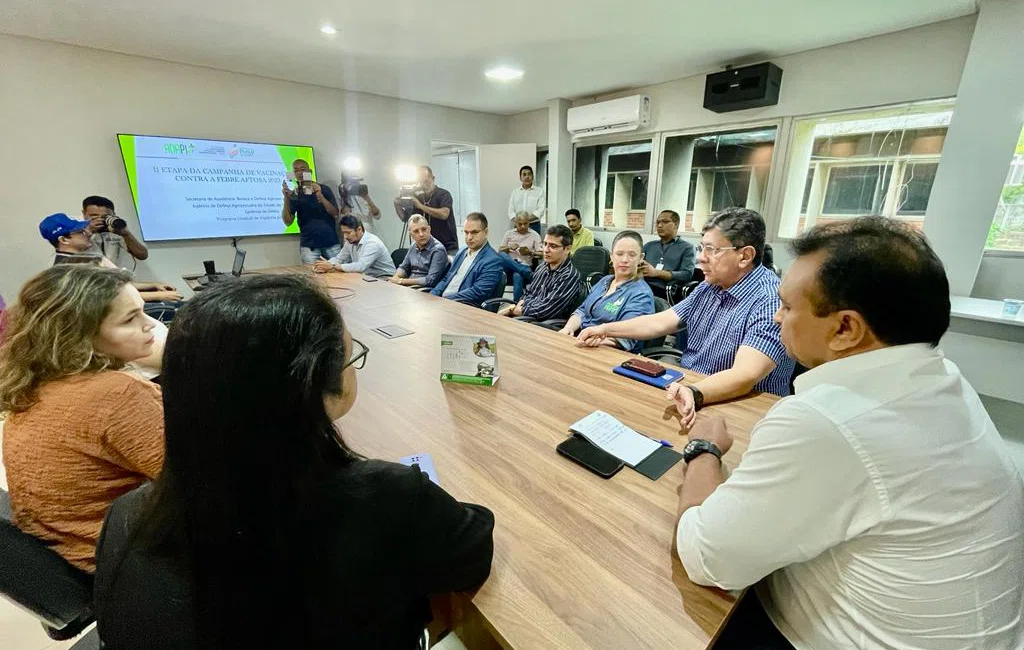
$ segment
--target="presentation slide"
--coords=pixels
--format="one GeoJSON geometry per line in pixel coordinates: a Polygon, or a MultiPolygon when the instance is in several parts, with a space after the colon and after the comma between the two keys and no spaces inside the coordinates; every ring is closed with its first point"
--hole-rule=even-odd
{"type": "Polygon", "coordinates": [[[281,219],[282,198],[281,185],[287,178],[294,160],[300,157],[308,162],[315,181],[316,173],[312,147],[122,134],[118,134],[120,148],[144,239],[148,241],[239,237],[298,233],[297,219],[287,228],[281,219]]]}

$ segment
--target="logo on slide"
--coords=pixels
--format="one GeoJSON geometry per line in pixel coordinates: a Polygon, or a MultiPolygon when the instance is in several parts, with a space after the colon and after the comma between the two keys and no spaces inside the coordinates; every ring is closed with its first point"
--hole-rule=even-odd
{"type": "Polygon", "coordinates": [[[165,153],[176,155],[190,155],[194,152],[195,146],[191,143],[166,143],[163,147],[165,153]]]}

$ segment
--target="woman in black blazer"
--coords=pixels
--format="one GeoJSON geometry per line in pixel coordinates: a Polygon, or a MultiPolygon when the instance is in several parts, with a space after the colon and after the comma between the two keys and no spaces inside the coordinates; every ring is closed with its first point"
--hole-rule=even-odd
{"type": "Polygon", "coordinates": [[[416,648],[429,615],[428,595],[476,589],[488,578],[493,550],[493,515],[485,507],[459,503],[415,468],[361,458],[346,446],[333,423],[350,409],[356,397],[356,370],[364,365],[368,349],[351,339],[334,304],[319,288],[301,276],[258,275],[221,284],[197,296],[178,311],[166,344],[163,377],[166,442],[165,466],[157,481],[117,500],[110,509],[99,545],[95,592],[100,636],[109,650],[272,648],[416,648]]]}

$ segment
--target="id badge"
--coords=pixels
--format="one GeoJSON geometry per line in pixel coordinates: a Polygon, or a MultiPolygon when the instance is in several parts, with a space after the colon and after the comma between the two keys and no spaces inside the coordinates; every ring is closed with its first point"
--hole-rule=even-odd
{"type": "Polygon", "coordinates": [[[656,270],[660,271],[664,269],[664,263],[662,262],[660,262],[655,266],[656,270]]]}

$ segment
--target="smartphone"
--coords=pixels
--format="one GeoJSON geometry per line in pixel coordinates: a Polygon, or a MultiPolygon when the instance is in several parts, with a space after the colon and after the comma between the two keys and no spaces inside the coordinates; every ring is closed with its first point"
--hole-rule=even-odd
{"type": "Polygon", "coordinates": [[[556,447],[558,453],[567,457],[605,479],[610,478],[623,468],[624,463],[617,458],[597,447],[579,435],[572,435],[556,447]]]}
{"type": "Polygon", "coordinates": [[[621,364],[622,367],[636,372],[648,377],[657,378],[663,375],[666,371],[665,367],[658,363],[648,359],[633,358],[635,359],[629,359],[621,364]]]}
{"type": "Polygon", "coordinates": [[[376,282],[379,280],[376,278],[371,276],[363,275],[361,279],[366,282],[376,282]]]}

